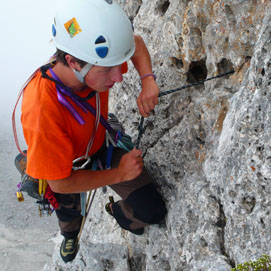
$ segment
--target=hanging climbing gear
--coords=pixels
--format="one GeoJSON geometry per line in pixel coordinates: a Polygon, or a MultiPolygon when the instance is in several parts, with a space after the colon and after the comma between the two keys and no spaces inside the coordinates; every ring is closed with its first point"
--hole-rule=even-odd
{"type": "Polygon", "coordinates": [[[84,215],[82,220],[81,225],[78,236],[77,237],[78,242],[79,242],[82,234],[82,232],[84,228],[86,220],[90,211],[90,209],[92,206],[96,193],[97,189],[96,191],[96,188],[92,194],[92,191],[89,191],[88,194],[88,198],[87,202],[85,206],[86,206],[86,211],[85,215],[84,215]]]}
{"type": "Polygon", "coordinates": [[[143,135],[144,131],[145,130],[143,126],[144,126],[144,117],[141,117],[139,126],[138,127],[138,135],[136,143],[136,149],[140,148],[139,147],[140,142],[143,135]]]}
{"type": "MultiPolygon", "coordinates": [[[[21,181],[17,186],[18,189],[17,192],[23,199],[23,195],[22,192],[26,192],[29,196],[34,198],[38,200],[42,199],[39,193],[39,182],[38,180],[31,177],[25,173],[26,165],[26,151],[23,151],[25,155],[21,154],[18,154],[15,159],[14,164],[15,162],[15,166],[20,173],[21,175],[21,181]]],[[[20,197],[17,200],[22,201],[20,197]]]]}
{"type": "Polygon", "coordinates": [[[51,209],[49,201],[45,197],[46,189],[48,185],[46,180],[40,179],[38,180],[38,184],[39,190],[38,188],[39,195],[41,198],[42,199],[37,201],[39,209],[39,213],[40,217],[42,217],[46,215],[51,215],[53,210],[51,209]]]}
{"type": "MultiPolygon", "coordinates": [[[[87,192],[84,192],[80,193],[81,207],[81,214],[83,217],[80,228],[79,233],[77,237],[77,241],[79,242],[81,237],[82,232],[85,225],[86,220],[90,211],[90,209],[93,203],[96,193],[97,189],[96,188],[92,194],[92,191],[88,191],[88,198],[86,202],[86,196],[87,192]]],[[[92,164],[92,168],[91,170],[95,171],[99,169],[103,171],[103,167],[101,162],[99,159],[95,159],[92,164]]]]}
{"type": "MultiPolygon", "coordinates": [[[[161,92],[160,93],[158,96],[159,98],[169,94],[171,94],[184,89],[195,86],[204,84],[207,81],[213,80],[218,78],[226,76],[234,73],[234,70],[215,76],[208,78],[204,80],[192,83],[188,85],[185,85],[179,88],[169,90],[161,92]]],[[[139,126],[138,127],[138,135],[136,143],[136,147],[138,150],[142,136],[145,130],[144,125],[144,117],[141,117],[139,126]]]]}
{"type": "Polygon", "coordinates": [[[112,129],[107,129],[106,132],[106,145],[107,149],[106,164],[106,169],[110,169],[111,167],[111,161],[114,147],[118,147],[123,149],[127,151],[127,152],[131,151],[134,147],[134,145],[132,141],[132,139],[129,135],[125,133],[125,130],[123,126],[118,120],[116,116],[112,113],[109,113],[107,122],[108,124],[112,129]]]}
{"type": "Polygon", "coordinates": [[[25,192],[31,197],[35,199],[38,206],[39,214],[41,217],[45,215],[51,215],[54,210],[58,207],[58,203],[57,203],[53,193],[48,185],[46,180],[41,180],[35,179],[31,177],[25,173],[27,161],[26,151],[24,151],[23,154],[19,153],[16,157],[14,162],[16,167],[21,175],[21,180],[17,186],[17,190],[16,194],[19,202],[25,201],[24,200],[23,192],[25,192]],[[53,207],[51,209],[50,205],[53,207]]]}

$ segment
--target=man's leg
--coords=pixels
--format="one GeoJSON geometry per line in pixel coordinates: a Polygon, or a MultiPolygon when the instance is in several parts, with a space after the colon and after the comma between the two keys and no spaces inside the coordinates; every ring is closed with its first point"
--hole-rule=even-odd
{"type": "MultiPolygon", "coordinates": [[[[119,194],[122,199],[112,205],[112,212],[119,225],[123,228],[137,234],[141,234],[144,232],[143,228],[148,225],[153,224],[157,224],[164,219],[167,212],[164,201],[152,182],[153,180],[144,167],[142,174],[134,180],[113,185],[110,186],[115,192],[119,194]]],[[[112,168],[117,167],[121,158],[126,153],[123,149],[116,148],[114,151],[112,161],[112,168]]]]}
{"type": "Polygon", "coordinates": [[[60,250],[60,254],[64,262],[72,261],[75,257],[77,252],[77,236],[80,230],[81,223],[82,219],[81,212],[80,198],[80,194],[63,194],[55,193],[56,199],[60,206],[56,209],[56,213],[61,231],[61,233],[64,237],[60,250]]]}

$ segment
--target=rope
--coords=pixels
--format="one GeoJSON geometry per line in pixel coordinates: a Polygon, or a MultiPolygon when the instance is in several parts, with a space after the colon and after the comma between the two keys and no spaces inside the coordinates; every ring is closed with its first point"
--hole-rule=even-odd
{"type": "Polygon", "coordinates": [[[91,191],[89,191],[89,193],[86,206],[86,212],[85,216],[83,216],[80,228],[79,233],[77,237],[77,242],[79,242],[81,237],[84,226],[88,215],[91,207],[93,203],[94,198],[96,194],[97,189],[95,189],[93,194],[92,192],[91,194],[91,191]],[[92,193],[92,197],[91,196],[91,195],[92,193]]]}
{"type": "MultiPolygon", "coordinates": [[[[232,71],[228,72],[215,76],[208,78],[204,80],[189,84],[190,85],[185,85],[179,88],[169,90],[161,92],[160,93],[158,96],[158,97],[162,97],[166,95],[171,94],[176,92],[190,87],[204,84],[207,80],[208,81],[222,77],[235,73],[233,69],[232,71]]],[[[144,132],[144,117],[141,117],[140,123],[138,127],[138,131],[139,131],[136,143],[136,147],[138,150],[140,143],[140,141],[144,132]]]]}
{"type": "Polygon", "coordinates": [[[204,80],[189,84],[189,85],[182,86],[182,87],[166,91],[160,93],[158,97],[160,97],[176,92],[190,87],[204,84],[207,80],[208,81],[222,77],[226,76],[227,75],[235,73],[233,69],[232,71],[225,73],[212,77],[209,78],[204,80]]]}

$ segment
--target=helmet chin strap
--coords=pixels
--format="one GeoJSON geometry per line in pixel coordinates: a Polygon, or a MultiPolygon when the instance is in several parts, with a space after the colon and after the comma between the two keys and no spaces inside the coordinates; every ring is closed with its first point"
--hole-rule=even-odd
{"type": "Polygon", "coordinates": [[[80,70],[82,71],[78,71],[74,69],[72,69],[75,75],[79,81],[83,84],[85,84],[85,80],[84,79],[86,75],[92,67],[93,65],[89,63],[88,63],[80,70]]]}

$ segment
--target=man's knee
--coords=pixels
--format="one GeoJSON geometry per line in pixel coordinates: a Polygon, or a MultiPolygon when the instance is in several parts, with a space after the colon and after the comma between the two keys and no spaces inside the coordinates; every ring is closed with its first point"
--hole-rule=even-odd
{"type": "Polygon", "coordinates": [[[56,213],[58,218],[60,221],[69,222],[81,217],[80,200],[80,194],[63,194],[55,193],[55,197],[58,203],[59,203],[59,207],[56,209],[56,213]]]}
{"type": "Polygon", "coordinates": [[[142,187],[131,193],[125,201],[130,205],[134,212],[134,217],[147,224],[157,224],[163,220],[167,212],[164,201],[152,183],[142,187]]]}

